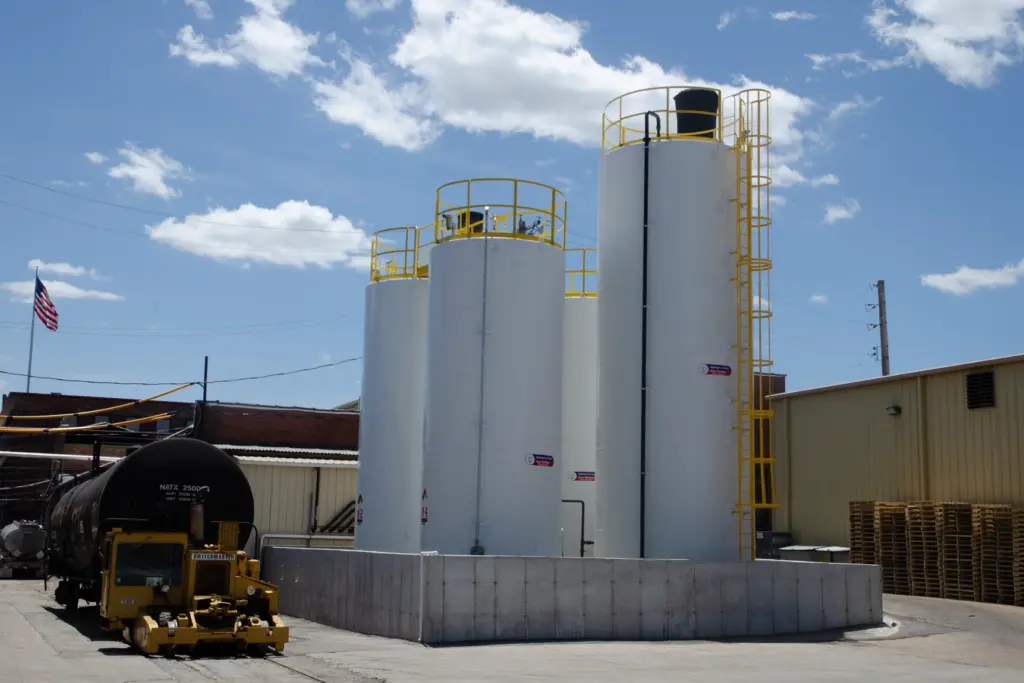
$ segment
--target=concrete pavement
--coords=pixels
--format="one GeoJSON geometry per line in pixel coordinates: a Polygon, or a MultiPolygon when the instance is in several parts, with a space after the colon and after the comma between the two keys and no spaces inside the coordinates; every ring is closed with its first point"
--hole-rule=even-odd
{"type": "Polygon", "coordinates": [[[95,610],[86,607],[69,620],[37,581],[0,581],[0,683],[47,683],[60,680],[81,683],[205,683],[209,681],[291,683],[317,681],[339,683],[509,682],[584,681],[588,683],[650,683],[692,681],[786,683],[854,681],[973,681],[1017,683],[1024,679],[1024,609],[971,603],[886,596],[885,612],[900,624],[897,628],[832,635],[827,642],[784,640],[749,642],[601,643],[557,643],[436,648],[349,633],[289,618],[293,636],[282,657],[147,658],[135,653],[117,639],[106,639],[98,628],[95,610]]]}

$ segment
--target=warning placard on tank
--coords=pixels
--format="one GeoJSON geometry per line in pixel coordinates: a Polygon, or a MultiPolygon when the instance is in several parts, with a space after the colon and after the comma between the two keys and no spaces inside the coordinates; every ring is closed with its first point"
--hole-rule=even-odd
{"type": "Polygon", "coordinates": [[[160,484],[159,488],[161,496],[165,502],[171,502],[196,503],[202,502],[205,495],[211,488],[207,485],[173,484],[160,484]]]}

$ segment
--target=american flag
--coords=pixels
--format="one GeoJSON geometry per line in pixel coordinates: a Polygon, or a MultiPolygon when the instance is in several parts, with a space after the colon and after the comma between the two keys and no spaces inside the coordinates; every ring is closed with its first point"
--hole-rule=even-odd
{"type": "Polygon", "coordinates": [[[35,283],[34,310],[36,314],[49,331],[57,331],[58,327],[58,313],[44,285],[36,274],[35,283]]]}

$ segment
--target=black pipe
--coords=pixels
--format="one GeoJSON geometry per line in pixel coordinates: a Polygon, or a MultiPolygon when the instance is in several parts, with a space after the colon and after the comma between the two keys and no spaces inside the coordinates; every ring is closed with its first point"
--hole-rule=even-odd
{"type": "Polygon", "coordinates": [[[645,534],[646,530],[646,430],[647,404],[647,348],[648,326],[648,244],[649,222],[649,157],[651,137],[649,127],[650,117],[654,116],[656,123],[656,135],[660,138],[661,122],[658,114],[649,111],[645,113],[644,146],[643,211],[642,275],[641,386],[640,443],[640,543],[639,558],[646,558],[645,534]]]}
{"type": "Polygon", "coordinates": [[[581,505],[581,524],[580,547],[580,557],[585,557],[585,550],[586,546],[593,543],[585,540],[585,525],[586,527],[585,518],[585,503],[583,500],[575,499],[562,499],[561,503],[577,503],[581,505]]]}
{"type": "Polygon", "coordinates": [[[94,439],[92,457],[90,472],[94,475],[98,474],[100,466],[100,461],[102,450],[102,441],[98,438],[94,439]]]}
{"type": "Polygon", "coordinates": [[[313,516],[311,525],[310,534],[315,534],[318,524],[318,513],[320,498],[321,472],[321,468],[317,467],[315,470],[315,493],[313,507],[313,516]]]}

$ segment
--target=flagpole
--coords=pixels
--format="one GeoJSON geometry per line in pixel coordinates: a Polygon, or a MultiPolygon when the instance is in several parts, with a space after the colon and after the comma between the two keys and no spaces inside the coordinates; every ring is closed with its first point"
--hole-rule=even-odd
{"type": "MultiPolygon", "coordinates": [[[[28,358],[28,365],[27,376],[26,393],[30,393],[31,380],[32,374],[32,366],[34,342],[34,329],[36,317],[34,298],[33,299],[31,309],[30,343],[28,358]]],[[[37,282],[38,280],[38,268],[36,268],[35,275],[37,282]]],[[[35,281],[33,284],[33,290],[35,287],[35,281]]]]}

